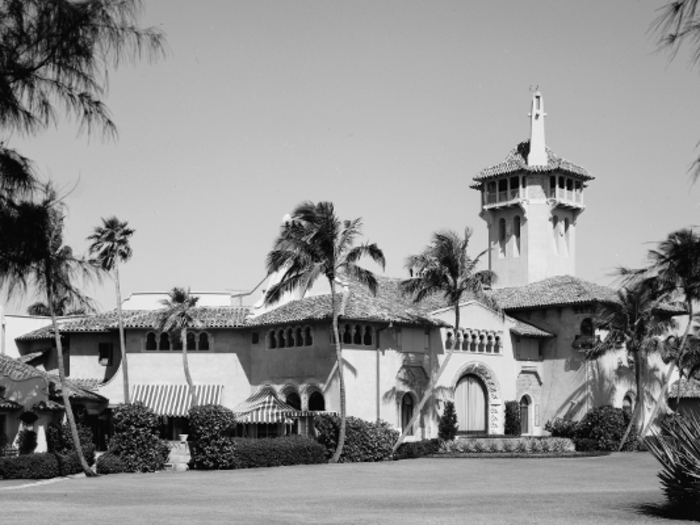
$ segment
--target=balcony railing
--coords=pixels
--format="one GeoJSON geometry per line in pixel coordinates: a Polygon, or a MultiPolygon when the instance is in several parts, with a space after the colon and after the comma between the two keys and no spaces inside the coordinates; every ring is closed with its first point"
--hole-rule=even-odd
{"type": "Polygon", "coordinates": [[[581,191],[569,190],[562,188],[550,188],[548,196],[551,198],[556,199],[560,201],[574,203],[579,204],[583,204],[583,195],[581,191]]]}
{"type": "Polygon", "coordinates": [[[520,192],[518,188],[509,190],[491,193],[485,192],[485,204],[493,204],[510,202],[516,200],[520,198],[520,192]]]}

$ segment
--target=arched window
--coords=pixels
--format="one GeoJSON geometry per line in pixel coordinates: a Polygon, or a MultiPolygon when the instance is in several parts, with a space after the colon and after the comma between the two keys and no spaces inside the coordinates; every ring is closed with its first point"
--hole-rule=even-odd
{"type": "Polygon", "coordinates": [[[372,331],[371,327],[367,326],[366,326],[364,331],[363,344],[366,346],[370,346],[373,344],[372,337],[372,331]]]}
{"type": "Polygon", "coordinates": [[[196,350],[196,343],[195,334],[191,332],[187,332],[187,350],[196,350]]]}
{"type": "Polygon", "coordinates": [[[354,329],[353,340],[353,344],[357,345],[361,345],[362,343],[362,330],[360,326],[356,325],[354,329]]]}
{"type": "Polygon", "coordinates": [[[309,396],[308,407],[309,411],[325,411],[325,401],[323,396],[319,391],[315,391],[309,396]]]}
{"type": "Polygon", "coordinates": [[[286,343],[283,329],[278,330],[278,344],[279,348],[284,348],[286,347],[286,343]]]}
{"type": "Polygon", "coordinates": [[[558,255],[559,251],[559,218],[555,214],[552,218],[553,250],[555,255],[558,255]]]}
{"type": "Polygon", "coordinates": [[[452,349],[453,343],[453,336],[452,332],[447,332],[444,347],[445,345],[445,350],[447,350],[452,349]]]}
{"type": "Polygon", "coordinates": [[[564,240],[565,254],[568,258],[569,255],[570,245],[570,223],[568,218],[564,218],[564,240]]]}
{"type": "Polygon", "coordinates": [[[520,401],[520,411],[521,433],[524,434],[530,434],[530,427],[529,423],[530,417],[530,401],[528,396],[523,396],[520,401]]]}
{"type": "Polygon", "coordinates": [[[558,180],[558,184],[559,188],[564,189],[565,189],[565,181],[564,177],[560,176],[559,176],[558,180]]]}
{"type": "Polygon", "coordinates": [[[303,333],[301,327],[297,327],[295,333],[295,345],[298,346],[304,346],[304,340],[303,333]]]}
{"type": "Polygon", "coordinates": [[[499,221],[498,233],[499,251],[499,257],[506,257],[506,223],[505,218],[501,218],[499,221]]]}
{"type": "Polygon", "coordinates": [[[167,332],[165,332],[160,334],[159,346],[159,350],[170,350],[171,347],[170,344],[169,336],[167,332]]]}
{"type": "Polygon", "coordinates": [[[550,176],[549,181],[549,196],[553,198],[554,197],[556,196],[556,177],[554,176],[550,176]]]}
{"type": "Polygon", "coordinates": [[[513,255],[517,257],[520,253],[521,223],[521,219],[519,215],[516,215],[513,220],[513,233],[515,242],[514,243],[514,251],[513,255]]]}
{"type": "Polygon", "coordinates": [[[581,336],[590,336],[590,337],[594,336],[594,327],[593,322],[591,318],[586,318],[581,321],[580,330],[581,336]]]}
{"type": "Polygon", "coordinates": [[[297,346],[294,337],[294,332],[292,328],[288,328],[286,331],[286,337],[287,345],[288,347],[292,347],[297,346]]]}
{"type": "Polygon", "coordinates": [[[175,335],[174,333],[171,342],[171,346],[173,350],[182,350],[182,342],[179,334],[175,335]]]}
{"type": "Polygon", "coordinates": [[[285,401],[288,405],[297,410],[301,410],[301,400],[299,394],[295,392],[289,392],[286,397],[285,401]]]}
{"type": "Polygon", "coordinates": [[[157,350],[157,346],[156,335],[154,332],[149,332],[147,335],[146,340],[146,344],[145,349],[148,350],[157,350]]]}
{"type": "Polygon", "coordinates": [[[351,329],[350,325],[345,325],[344,332],[342,337],[343,341],[343,343],[347,344],[351,344],[352,342],[352,338],[351,329]]]}
{"type": "Polygon", "coordinates": [[[305,332],[305,345],[308,346],[312,346],[313,344],[313,335],[310,327],[306,327],[305,332]]]}
{"type": "Polygon", "coordinates": [[[634,405],[633,400],[630,394],[626,394],[623,399],[623,403],[622,407],[623,411],[630,415],[632,415],[632,413],[634,409],[634,405]]]}
{"type": "Polygon", "coordinates": [[[488,407],[486,390],[483,384],[479,378],[473,375],[465,375],[459,381],[455,390],[454,399],[459,431],[466,432],[487,432],[487,413],[488,407]]]}
{"type": "Polygon", "coordinates": [[[269,337],[269,346],[272,350],[273,349],[277,348],[277,342],[276,333],[273,331],[271,331],[269,337]]]}
{"type": "MultiPolygon", "coordinates": [[[[404,393],[401,403],[401,425],[402,431],[406,431],[409,423],[413,416],[414,410],[414,403],[412,395],[409,393],[404,393]]],[[[407,433],[407,435],[413,435],[413,429],[411,428],[407,433]]]]}
{"type": "Polygon", "coordinates": [[[198,349],[201,350],[209,350],[210,348],[209,338],[207,333],[203,332],[199,334],[199,345],[198,349]]]}

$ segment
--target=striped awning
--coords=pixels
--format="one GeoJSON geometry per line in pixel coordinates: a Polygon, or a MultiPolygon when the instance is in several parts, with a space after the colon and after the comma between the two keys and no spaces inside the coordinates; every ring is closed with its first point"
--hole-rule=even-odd
{"type": "Polygon", "coordinates": [[[274,389],[270,387],[264,387],[233,409],[238,423],[292,423],[294,419],[302,417],[312,417],[324,412],[298,410],[291,406],[281,400],[274,389]]]}
{"type": "MultiPolygon", "coordinates": [[[[174,417],[186,417],[192,404],[188,385],[168,385],[136,384],[133,389],[131,402],[141,402],[159,415],[174,417]]],[[[199,405],[220,404],[223,389],[223,385],[194,385],[199,405]]]]}

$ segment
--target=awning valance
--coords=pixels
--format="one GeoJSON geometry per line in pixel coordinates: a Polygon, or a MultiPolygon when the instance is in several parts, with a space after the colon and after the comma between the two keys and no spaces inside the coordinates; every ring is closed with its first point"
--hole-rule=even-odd
{"type": "MultiPolygon", "coordinates": [[[[166,385],[138,384],[133,387],[132,402],[141,402],[159,415],[174,417],[186,417],[192,404],[188,385],[166,385]]],[[[194,385],[199,405],[220,404],[223,389],[223,385],[194,385]]]]}

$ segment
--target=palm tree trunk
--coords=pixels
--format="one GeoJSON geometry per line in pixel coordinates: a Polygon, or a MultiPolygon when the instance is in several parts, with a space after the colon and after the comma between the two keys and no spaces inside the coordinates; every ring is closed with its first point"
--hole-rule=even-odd
{"type": "Polygon", "coordinates": [[[123,378],[124,399],[124,403],[129,404],[130,402],[130,395],[128,375],[127,359],[123,321],[123,317],[121,303],[120,281],[119,274],[119,257],[115,257],[115,281],[117,304],[117,310],[121,357],[121,362],[123,378]]]}
{"type": "Polygon", "coordinates": [[[460,316],[459,305],[455,305],[455,321],[453,342],[446,356],[436,374],[432,378],[422,398],[415,409],[411,419],[402,432],[392,449],[392,454],[396,452],[417,421],[425,404],[432,395],[434,389],[442,374],[446,368],[454,352],[458,343],[457,335],[460,323],[460,316]]]}
{"type": "Polygon", "coordinates": [[[59,378],[61,385],[61,393],[75,451],[76,451],[80,464],[86,476],[91,477],[96,475],[89,466],[84,456],[68,392],[66,385],[66,380],[62,345],[53,302],[52,285],[51,279],[47,271],[47,298],[52,324],[57,352],[57,358],[59,374],[59,378]]]}
{"type": "Polygon", "coordinates": [[[682,359],[684,355],[687,339],[689,335],[693,319],[693,304],[692,300],[688,299],[686,304],[688,309],[688,323],[679,349],[677,361],[679,373],[676,406],[679,407],[681,396],[681,383],[683,376],[683,364],[682,359]]]}
{"type": "Polygon", "coordinates": [[[644,427],[645,404],[644,401],[643,376],[643,365],[646,361],[646,357],[643,349],[639,349],[635,355],[635,377],[637,396],[636,405],[629,423],[623,436],[619,444],[618,451],[621,451],[627,441],[633,427],[639,418],[638,430],[644,427]]]}
{"type": "Polygon", "coordinates": [[[346,438],[346,396],[343,367],[342,352],[342,347],[340,339],[338,324],[339,311],[336,302],[335,282],[330,280],[332,308],[332,326],[335,340],[337,367],[339,382],[340,406],[340,427],[337,447],[329,463],[338,463],[343,450],[346,438]]]}
{"type": "Polygon", "coordinates": [[[194,385],[191,377],[189,368],[187,352],[187,346],[186,342],[187,334],[187,329],[182,327],[181,332],[181,341],[183,356],[183,365],[186,381],[188,385],[192,403],[192,406],[198,406],[198,400],[194,385]]]}

